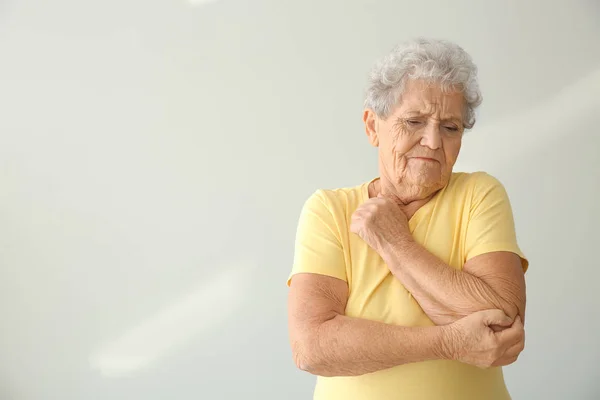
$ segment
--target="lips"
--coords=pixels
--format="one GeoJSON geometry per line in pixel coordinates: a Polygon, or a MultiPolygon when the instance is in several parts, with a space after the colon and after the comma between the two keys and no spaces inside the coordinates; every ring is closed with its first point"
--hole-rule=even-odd
{"type": "Polygon", "coordinates": [[[439,160],[433,159],[435,158],[423,157],[412,157],[415,159],[425,161],[436,162],[439,160]]]}

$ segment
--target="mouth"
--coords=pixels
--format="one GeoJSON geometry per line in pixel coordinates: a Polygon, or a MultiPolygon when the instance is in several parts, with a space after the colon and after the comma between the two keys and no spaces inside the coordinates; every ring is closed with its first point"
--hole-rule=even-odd
{"type": "Polygon", "coordinates": [[[413,159],[420,160],[420,161],[433,162],[439,162],[436,159],[427,157],[413,157],[413,159]]]}

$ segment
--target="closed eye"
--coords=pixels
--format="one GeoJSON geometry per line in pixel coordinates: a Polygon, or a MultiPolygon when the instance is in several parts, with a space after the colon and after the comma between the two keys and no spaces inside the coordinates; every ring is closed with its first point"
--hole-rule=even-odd
{"type": "Polygon", "coordinates": [[[423,121],[410,119],[406,121],[409,125],[415,126],[421,124],[422,122],[423,121]]]}
{"type": "Polygon", "coordinates": [[[458,130],[459,129],[455,126],[445,126],[445,129],[451,132],[457,132],[458,130]]]}

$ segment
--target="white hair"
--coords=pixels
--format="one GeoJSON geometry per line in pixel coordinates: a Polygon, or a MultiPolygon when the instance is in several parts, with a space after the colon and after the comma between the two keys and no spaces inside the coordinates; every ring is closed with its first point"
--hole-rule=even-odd
{"type": "Polygon", "coordinates": [[[422,38],[418,38],[399,45],[375,64],[370,74],[364,106],[371,109],[381,118],[387,118],[393,111],[401,97],[406,79],[423,79],[441,85],[444,90],[462,90],[465,99],[466,109],[463,123],[466,129],[472,128],[475,122],[475,109],[483,102],[477,79],[477,68],[468,53],[459,46],[449,41],[422,38]]]}

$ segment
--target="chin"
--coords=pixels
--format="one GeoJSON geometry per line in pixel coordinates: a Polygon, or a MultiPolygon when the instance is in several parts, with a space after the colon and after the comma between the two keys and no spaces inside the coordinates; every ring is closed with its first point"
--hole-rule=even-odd
{"type": "Polygon", "coordinates": [[[422,188],[428,191],[436,191],[442,189],[447,183],[448,179],[444,176],[440,176],[440,174],[424,174],[415,177],[412,181],[413,181],[414,185],[422,188]]]}

